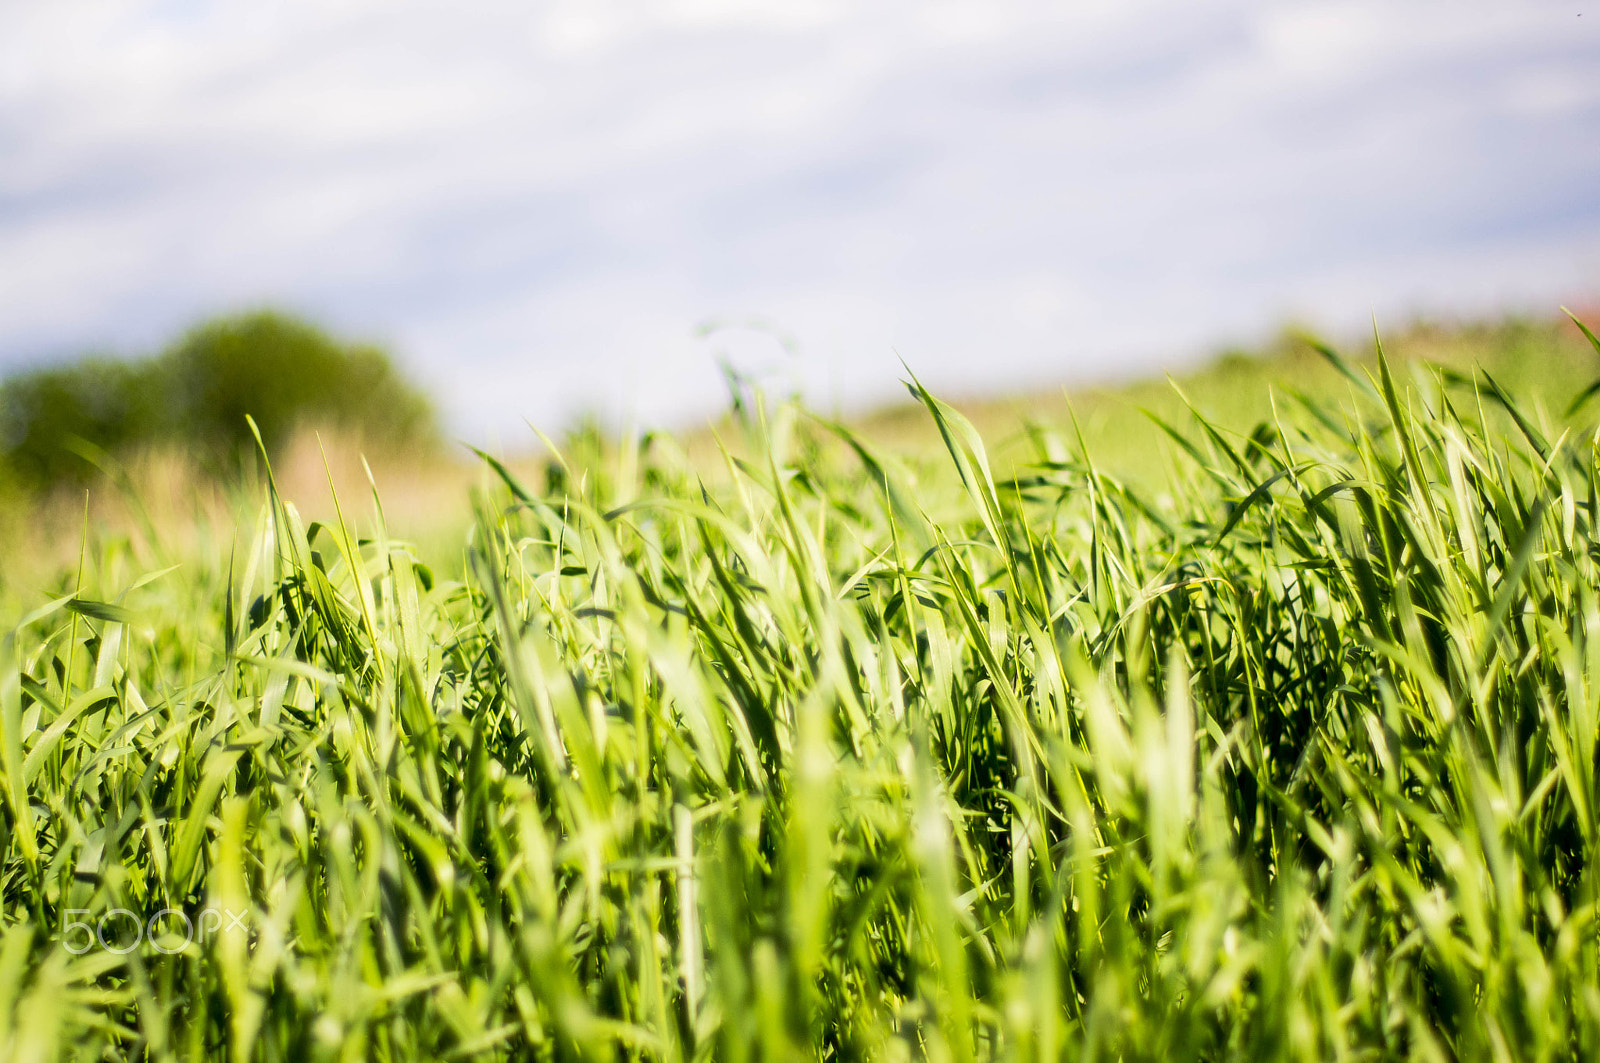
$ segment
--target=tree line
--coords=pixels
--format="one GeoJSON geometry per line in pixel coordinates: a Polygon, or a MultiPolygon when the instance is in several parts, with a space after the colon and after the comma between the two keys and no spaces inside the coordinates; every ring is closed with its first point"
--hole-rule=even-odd
{"type": "Polygon", "coordinates": [[[332,427],[359,437],[364,445],[384,449],[432,447],[437,439],[436,414],[430,401],[377,345],[344,341],[310,323],[279,311],[261,310],[210,319],[192,327],[160,353],[139,359],[88,356],[71,363],[30,368],[0,380],[0,471],[17,486],[38,491],[82,480],[92,474],[99,454],[117,454],[160,445],[180,447],[208,472],[227,478],[255,461],[258,447],[245,416],[255,420],[269,456],[281,451],[299,427],[332,427]]]}

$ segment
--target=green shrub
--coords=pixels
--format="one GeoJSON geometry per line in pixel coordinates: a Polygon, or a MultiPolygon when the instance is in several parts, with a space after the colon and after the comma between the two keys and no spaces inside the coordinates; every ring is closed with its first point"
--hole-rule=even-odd
{"type": "Polygon", "coordinates": [[[276,312],[264,311],[206,322],[191,330],[162,356],[155,367],[166,402],[171,430],[200,448],[206,457],[233,467],[253,454],[255,446],[245,419],[248,414],[257,422],[269,453],[282,449],[297,428],[309,424],[337,426],[385,447],[403,446],[432,438],[433,413],[427,399],[402,377],[382,350],[370,345],[341,343],[313,326],[276,312]]]}
{"type": "Polygon", "coordinates": [[[10,378],[0,385],[0,448],[12,480],[26,487],[41,487],[81,478],[92,467],[83,457],[83,442],[108,451],[155,438],[163,421],[160,396],[151,385],[149,369],[144,365],[95,357],[71,365],[33,370],[10,378]]]}
{"type": "Polygon", "coordinates": [[[181,445],[216,473],[231,474],[251,460],[256,448],[245,416],[254,417],[269,453],[280,452],[298,428],[310,425],[335,427],[383,449],[432,444],[435,438],[434,413],[427,399],[399,373],[385,353],[373,345],[344,343],[312,325],[275,311],[259,311],[207,321],[192,329],[158,357],[129,361],[99,358],[25,372],[0,383],[0,454],[12,480],[36,490],[84,478],[94,468],[84,455],[166,443],[181,445]]]}

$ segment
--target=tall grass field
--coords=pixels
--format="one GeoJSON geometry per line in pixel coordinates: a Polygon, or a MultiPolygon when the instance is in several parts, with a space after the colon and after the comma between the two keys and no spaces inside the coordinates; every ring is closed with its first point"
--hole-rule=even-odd
{"type": "Polygon", "coordinates": [[[1594,1060],[1600,1048],[1600,434],[1478,373],[1329,362],[1342,383],[1324,399],[1275,390],[1264,419],[1227,428],[1190,411],[1151,419],[1142,438],[1161,475],[1137,484],[1110,476],[1069,420],[1030,432],[1022,459],[992,466],[971,422],[912,383],[941,449],[907,460],[787,402],[751,405],[713,461],[690,460],[666,437],[573,445],[535,483],[490,459],[456,550],[432,557],[387,532],[380,494],[341,494],[331,519],[309,522],[269,480],[239,524],[168,556],[92,528],[50,595],[8,589],[0,654],[0,1060],[934,1060],[1594,1060]]]}

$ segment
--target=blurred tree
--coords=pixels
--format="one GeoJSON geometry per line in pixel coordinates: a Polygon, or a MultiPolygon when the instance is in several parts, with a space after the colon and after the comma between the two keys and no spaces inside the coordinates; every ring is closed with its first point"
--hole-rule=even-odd
{"type": "Polygon", "coordinates": [[[437,438],[433,409],[425,396],[402,377],[385,353],[375,346],[342,343],[314,326],[278,312],[260,311],[215,319],[194,327],[159,357],[134,362],[91,357],[75,364],[27,371],[0,382],[0,461],[9,480],[34,490],[85,477],[93,468],[80,452],[111,452],[169,441],[189,451],[215,472],[231,474],[253,459],[256,447],[244,417],[254,417],[270,455],[280,452],[300,427],[332,427],[357,436],[364,445],[387,450],[433,445],[437,438]]]}
{"type": "Polygon", "coordinates": [[[424,395],[401,377],[385,353],[373,346],[343,344],[312,325],[277,312],[263,311],[208,321],[191,330],[156,361],[155,369],[168,409],[169,429],[204,457],[230,470],[251,459],[256,448],[244,417],[254,417],[270,455],[279,452],[299,427],[336,427],[357,436],[369,445],[390,449],[432,442],[435,430],[433,409],[424,395]]]}
{"type": "Polygon", "coordinates": [[[148,366],[103,358],[87,358],[73,365],[36,369],[11,377],[0,384],[0,452],[4,457],[8,480],[23,488],[37,488],[82,478],[94,468],[83,455],[83,442],[103,451],[151,440],[159,434],[163,419],[160,397],[151,386],[148,366]]]}

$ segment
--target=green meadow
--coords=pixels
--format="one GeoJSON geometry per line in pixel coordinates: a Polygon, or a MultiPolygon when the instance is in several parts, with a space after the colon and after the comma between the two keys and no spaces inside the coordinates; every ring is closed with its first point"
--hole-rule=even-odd
{"type": "Polygon", "coordinates": [[[1347,358],[1296,336],[1176,380],[1063,396],[949,405],[911,381],[914,404],[841,423],[779,398],[754,398],[711,432],[616,438],[577,433],[535,463],[483,459],[432,494],[433,523],[385,516],[386,480],[334,476],[314,501],[286,485],[284,451],[186,517],[110,519],[77,501],[69,548],[7,553],[0,610],[0,1060],[1158,1060],[1576,1060],[1600,1058],[1600,405],[1600,342],[1565,323],[1408,331],[1383,354],[1347,358]]]}

